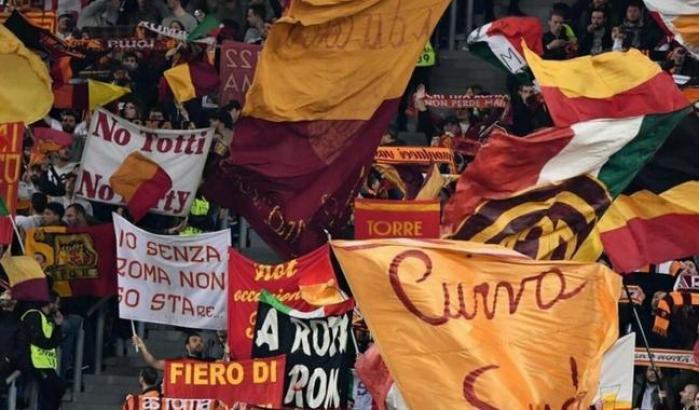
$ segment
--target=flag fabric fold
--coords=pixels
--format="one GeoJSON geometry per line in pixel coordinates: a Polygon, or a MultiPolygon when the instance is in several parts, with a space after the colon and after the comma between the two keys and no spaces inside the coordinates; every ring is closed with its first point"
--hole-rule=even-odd
{"type": "Polygon", "coordinates": [[[69,147],[73,142],[73,135],[69,133],[45,127],[35,127],[32,132],[34,136],[37,140],[44,141],[49,141],[53,142],[58,145],[64,147],[69,147]]]}
{"type": "Polygon", "coordinates": [[[599,227],[600,237],[612,265],[618,272],[631,272],[644,265],[653,264],[699,254],[699,242],[686,239],[699,236],[699,165],[696,160],[699,156],[699,142],[696,137],[696,131],[699,127],[699,118],[693,115],[687,115],[679,124],[649,163],[642,168],[631,183],[613,203],[600,222],[599,227]]]}
{"type": "Polygon", "coordinates": [[[53,92],[55,100],[54,104],[55,108],[74,109],[83,110],[88,109],[92,110],[99,106],[105,105],[117,99],[126,94],[132,92],[129,88],[89,79],[86,83],[72,84],[55,84],[53,88],[53,92]]]}
{"type": "Polygon", "coordinates": [[[563,61],[544,60],[525,46],[524,50],[525,58],[536,78],[554,124],[558,126],[569,126],[576,123],[602,118],[627,118],[651,113],[658,114],[666,114],[687,107],[687,101],[678,90],[671,76],[662,70],[659,65],[634,48],[624,52],[611,52],[593,56],[585,56],[563,61]]]}
{"type": "Polygon", "coordinates": [[[656,16],[655,20],[668,32],[673,34],[675,40],[681,44],[691,52],[695,57],[699,58],[699,29],[699,3],[695,2],[678,0],[643,0],[649,11],[656,16]]]}
{"type": "Polygon", "coordinates": [[[208,198],[240,212],[267,243],[282,256],[298,255],[315,248],[327,239],[324,229],[334,234],[343,228],[351,214],[351,202],[368,172],[378,143],[394,113],[419,56],[447,2],[443,0],[386,0],[361,2],[292,2],[286,14],[273,25],[259,59],[253,83],[247,94],[243,117],[236,126],[236,134],[231,147],[231,157],[221,163],[219,172],[207,180],[204,188],[208,198]],[[386,27],[386,35],[374,29],[376,24],[386,27]]]}
{"type": "Polygon", "coordinates": [[[477,55],[497,67],[513,74],[523,73],[527,66],[522,47],[522,41],[538,55],[544,54],[541,40],[543,32],[540,20],[535,17],[505,17],[482,26],[470,33],[467,39],[469,51],[477,55]]]}
{"type": "Polygon", "coordinates": [[[601,264],[564,261],[534,261],[506,248],[463,241],[389,239],[362,241],[332,241],[332,247],[383,358],[410,409],[460,409],[464,408],[505,409],[588,407],[597,392],[603,353],[617,340],[618,326],[617,303],[621,287],[621,277],[601,264]]]}
{"type": "Polygon", "coordinates": [[[46,276],[37,261],[31,256],[11,256],[0,260],[0,263],[10,282],[13,298],[22,301],[49,301],[48,286],[46,276]]]}
{"type": "Polygon", "coordinates": [[[45,28],[39,27],[31,23],[23,14],[14,9],[12,13],[4,23],[4,26],[16,36],[27,48],[46,53],[52,58],[58,58],[66,56],[71,56],[79,58],[85,57],[82,54],[69,51],[64,42],[45,28]]]}
{"type": "Polygon", "coordinates": [[[39,56],[32,52],[9,30],[4,26],[0,26],[0,65],[3,69],[0,78],[0,107],[0,124],[15,122],[22,122],[26,124],[30,124],[44,117],[50,111],[54,99],[51,89],[51,81],[48,70],[39,56]]]}
{"type": "Polygon", "coordinates": [[[178,65],[164,72],[164,78],[175,98],[180,103],[188,101],[195,98],[204,96],[217,90],[219,86],[219,76],[214,67],[206,62],[192,62],[178,65]]]}
{"type": "MultiPolygon", "coordinates": [[[[633,50],[626,53],[608,53],[594,57],[583,57],[562,62],[544,61],[525,47],[524,51],[531,68],[542,87],[542,92],[553,118],[561,126],[541,130],[522,138],[512,137],[500,130],[494,130],[489,140],[459,179],[456,190],[444,208],[443,234],[454,238],[506,245],[537,259],[572,259],[591,235],[613,199],[621,193],[664,143],[671,132],[687,115],[687,102],[670,78],[658,71],[657,65],[633,50]],[[576,96],[585,94],[590,102],[602,99],[615,100],[624,107],[616,111],[617,102],[606,111],[585,111],[576,96]],[[629,88],[642,89],[650,77],[661,82],[663,89],[653,86],[642,92],[623,95],[629,88]]],[[[602,249],[586,248],[585,256],[599,255],[602,249]]],[[[602,241],[590,241],[598,248],[602,241]]]]}
{"type": "Polygon", "coordinates": [[[109,183],[116,193],[122,196],[134,221],[142,219],[148,212],[172,187],[172,180],[165,170],[156,163],[139,152],[135,151],[127,156],[122,164],[110,178],[109,183]]]}

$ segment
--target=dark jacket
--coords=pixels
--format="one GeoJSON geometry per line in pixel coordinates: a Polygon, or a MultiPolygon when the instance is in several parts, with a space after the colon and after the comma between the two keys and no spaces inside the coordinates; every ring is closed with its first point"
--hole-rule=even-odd
{"type": "MultiPolygon", "coordinates": [[[[632,408],[640,408],[642,402],[646,387],[647,386],[644,372],[636,375],[634,383],[632,408]]],[[[671,409],[676,409],[674,393],[671,389],[665,377],[663,378],[660,384],[663,390],[666,394],[665,402],[664,403],[666,408],[671,409]]],[[[660,404],[658,389],[656,389],[652,394],[653,408],[660,404]]]]}
{"type": "Polygon", "coordinates": [[[611,37],[611,31],[608,27],[603,27],[591,33],[585,29],[580,37],[579,50],[579,55],[590,55],[594,44],[595,35],[599,32],[602,36],[601,41],[602,52],[610,51],[613,45],[613,41],[611,37]]]}
{"type": "Polygon", "coordinates": [[[55,326],[52,334],[50,338],[46,338],[43,332],[41,314],[35,310],[26,314],[22,320],[29,344],[34,345],[43,349],[53,349],[59,347],[62,340],[62,335],[60,326],[55,326]]]}
{"type": "Polygon", "coordinates": [[[26,334],[22,326],[18,315],[14,312],[0,311],[0,373],[3,379],[8,376],[15,370],[25,371],[29,369],[29,359],[27,355],[28,345],[26,334]]]}
{"type": "Polygon", "coordinates": [[[566,47],[560,47],[548,50],[547,46],[549,43],[557,39],[560,39],[566,41],[571,41],[568,37],[564,28],[562,28],[559,34],[555,35],[550,32],[546,32],[543,36],[542,42],[544,51],[543,58],[550,60],[564,60],[568,57],[566,47]]]}

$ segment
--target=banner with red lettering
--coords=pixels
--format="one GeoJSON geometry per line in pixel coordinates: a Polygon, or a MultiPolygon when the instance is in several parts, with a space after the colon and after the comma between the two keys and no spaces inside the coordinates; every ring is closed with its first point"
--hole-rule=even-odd
{"type": "Polygon", "coordinates": [[[116,247],[119,300],[119,317],[127,319],[200,329],[226,329],[226,299],[227,251],[231,244],[231,235],[229,230],[186,236],[158,235],[142,230],[114,212],[114,232],[117,243],[116,247]]]}
{"type": "Polygon", "coordinates": [[[354,212],[355,218],[355,239],[390,238],[404,237],[421,238],[439,238],[440,208],[440,200],[422,200],[402,201],[359,199],[355,200],[354,212]]]}
{"type": "Polygon", "coordinates": [[[220,72],[220,104],[224,105],[232,100],[238,100],[243,106],[245,102],[245,95],[250,87],[254,76],[259,54],[261,50],[262,45],[249,44],[232,41],[224,41],[221,47],[220,72]]]}
{"type": "Polygon", "coordinates": [[[284,355],[262,359],[241,360],[228,362],[209,362],[182,360],[166,360],[163,379],[163,395],[168,398],[183,399],[216,399],[222,401],[225,405],[232,407],[237,403],[243,403],[270,408],[279,408],[281,404],[284,382],[284,374],[286,363],[286,357],[284,355]]]}
{"type": "Polygon", "coordinates": [[[177,130],[151,129],[138,126],[99,107],[93,114],[83,154],[76,192],[77,196],[94,201],[112,204],[126,204],[123,198],[115,192],[109,181],[111,176],[118,170],[127,156],[137,151],[145,157],[151,160],[166,172],[172,181],[172,188],[165,193],[150,211],[166,215],[183,216],[187,215],[198,188],[213,136],[213,129],[177,130]]]}
{"type": "Polygon", "coordinates": [[[229,252],[228,341],[232,355],[237,358],[250,358],[252,354],[252,341],[254,336],[258,303],[261,291],[267,290],[284,303],[295,309],[307,311],[313,310],[316,306],[339,302],[343,299],[335,287],[336,283],[334,272],[330,259],[329,246],[324,245],[319,248],[296,259],[275,265],[258,264],[242,255],[232,248],[229,252]]]}
{"type": "MultiPolygon", "coordinates": [[[[655,365],[661,368],[672,368],[699,371],[699,366],[694,359],[694,352],[690,350],[662,349],[657,349],[650,349],[653,356],[653,361],[655,365]]],[[[647,351],[643,348],[636,348],[634,356],[635,366],[650,366],[651,362],[647,351]]]]}
{"type": "Polygon", "coordinates": [[[10,217],[15,214],[17,201],[17,194],[20,171],[20,166],[22,162],[22,143],[24,128],[22,123],[0,124],[0,169],[2,172],[2,178],[0,178],[0,199],[4,204],[6,208],[8,216],[0,216],[0,245],[7,245],[12,242],[13,232],[12,224],[10,217]]]}

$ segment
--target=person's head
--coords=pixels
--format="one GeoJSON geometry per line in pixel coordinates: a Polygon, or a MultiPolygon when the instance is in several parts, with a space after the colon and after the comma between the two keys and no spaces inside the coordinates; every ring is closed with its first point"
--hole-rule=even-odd
{"type": "Polygon", "coordinates": [[[164,121],[165,119],[163,112],[160,108],[151,108],[148,118],[149,121],[164,121]]]}
{"type": "Polygon", "coordinates": [[[64,13],[59,16],[57,22],[57,28],[58,32],[63,33],[71,33],[75,27],[75,22],[73,16],[69,13],[64,13]]]}
{"type": "Polygon", "coordinates": [[[150,367],[145,367],[140,370],[139,375],[139,383],[143,389],[156,385],[158,380],[158,374],[156,370],[150,367]]]}
{"type": "Polygon", "coordinates": [[[234,125],[238,120],[242,111],[242,106],[239,101],[235,100],[230,100],[224,107],[224,108],[230,115],[230,116],[233,123],[234,125]]]}
{"type": "Polygon", "coordinates": [[[169,28],[179,30],[184,31],[185,29],[184,25],[178,20],[172,20],[169,25],[169,28]]]}
{"type": "Polygon", "coordinates": [[[51,315],[57,313],[60,309],[60,295],[54,290],[49,291],[49,299],[42,308],[43,312],[47,315],[51,315]]]}
{"type": "Polygon", "coordinates": [[[653,295],[651,302],[651,306],[654,312],[658,308],[658,304],[667,294],[667,292],[663,291],[656,291],[653,295]]]}
{"type": "Polygon", "coordinates": [[[469,97],[473,97],[481,94],[483,90],[483,87],[478,84],[471,84],[467,89],[465,94],[469,97]]]}
{"type": "Polygon", "coordinates": [[[694,398],[693,404],[694,408],[695,409],[699,410],[699,393],[698,391],[694,398]]]}
{"type": "Polygon", "coordinates": [[[72,133],[74,132],[78,122],[78,118],[76,113],[72,111],[64,111],[61,115],[61,123],[63,131],[68,133],[72,133]]]}
{"type": "Polygon", "coordinates": [[[593,24],[597,27],[601,27],[605,25],[606,23],[606,18],[605,11],[602,9],[596,9],[591,12],[590,20],[591,24],[593,24]]]}
{"type": "Polygon", "coordinates": [[[694,405],[695,398],[699,392],[699,385],[693,384],[687,384],[681,392],[680,390],[680,401],[683,406],[688,408],[690,406],[694,405]]]}
{"type": "Polygon", "coordinates": [[[687,56],[687,52],[685,48],[680,46],[679,46],[675,48],[674,48],[669,55],[670,58],[673,62],[675,66],[681,66],[683,65],[685,61],[687,56]]]}
{"type": "Polygon", "coordinates": [[[73,203],[67,207],[65,214],[65,220],[66,224],[70,227],[88,227],[87,214],[84,207],[78,203],[73,203]]]}
{"type": "Polygon", "coordinates": [[[128,71],[133,72],[138,68],[138,55],[134,52],[130,51],[123,53],[122,60],[122,64],[128,71]]]}
{"type": "Polygon", "coordinates": [[[641,3],[635,2],[630,2],[627,7],[625,16],[626,20],[632,23],[640,22],[642,15],[642,7],[641,3]]]}
{"type": "Polygon", "coordinates": [[[592,3],[592,7],[596,9],[597,8],[601,8],[607,5],[608,1],[609,0],[593,0],[592,3]]]}
{"type": "Polygon", "coordinates": [[[37,214],[42,214],[46,207],[48,202],[48,198],[46,194],[42,192],[36,192],[32,194],[30,202],[32,213],[37,214]]]}
{"type": "Polygon", "coordinates": [[[138,108],[135,102],[131,101],[126,101],[123,106],[120,115],[124,118],[131,121],[138,119],[140,117],[139,113],[138,108]]]}
{"type": "Polygon", "coordinates": [[[260,26],[264,24],[266,16],[266,11],[264,5],[260,4],[253,4],[249,6],[247,14],[247,21],[249,25],[254,26],[260,26]]]}
{"type": "Polygon", "coordinates": [[[227,330],[217,330],[216,333],[217,338],[219,343],[223,345],[227,342],[227,330]]]}
{"type": "Polygon", "coordinates": [[[38,183],[45,171],[44,170],[40,164],[34,164],[30,166],[29,171],[29,177],[32,182],[37,183],[38,183]]]}
{"type": "Polygon", "coordinates": [[[535,92],[533,85],[529,84],[521,84],[518,88],[518,93],[523,103],[526,103],[529,98],[536,93],[535,92]]]}
{"type": "Polygon", "coordinates": [[[181,4],[180,0],[167,0],[167,4],[169,9],[173,11],[178,9],[181,8],[181,4]]]}
{"type": "Polygon", "coordinates": [[[450,134],[454,136],[459,136],[462,132],[459,119],[455,116],[448,116],[445,120],[443,127],[443,131],[450,134]]]}
{"type": "Polygon", "coordinates": [[[645,373],[645,378],[648,384],[657,384],[660,382],[659,381],[658,377],[663,378],[662,373],[660,369],[652,370],[654,369],[650,366],[646,368],[645,373]]]}
{"type": "Polygon", "coordinates": [[[194,332],[188,334],[185,340],[185,349],[188,355],[191,356],[201,358],[203,355],[204,349],[204,345],[202,337],[198,333],[194,332]]]}
{"type": "Polygon", "coordinates": [[[61,226],[61,221],[64,216],[65,212],[63,205],[57,202],[49,202],[46,207],[42,215],[42,226],[61,226]]]}
{"type": "Polygon", "coordinates": [[[57,158],[62,161],[69,161],[71,158],[71,147],[67,146],[68,147],[64,146],[62,148],[57,151],[57,158]]]}
{"type": "Polygon", "coordinates": [[[75,184],[77,179],[77,175],[75,172],[71,172],[65,175],[64,174],[64,179],[63,181],[66,193],[66,196],[72,196],[73,193],[75,189],[75,184]]]}
{"type": "Polygon", "coordinates": [[[557,36],[560,32],[565,19],[564,14],[559,10],[553,10],[550,15],[548,22],[549,31],[557,36]]]}

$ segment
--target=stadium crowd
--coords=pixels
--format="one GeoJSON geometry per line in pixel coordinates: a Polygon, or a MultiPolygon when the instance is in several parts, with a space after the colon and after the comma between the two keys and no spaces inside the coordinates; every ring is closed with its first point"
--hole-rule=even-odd
{"type": "MultiPolygon", "coordinates": [[[[72,83],[89,78],[130,88],[133,92],[107,105],[107,110],[138,125],[155,129],[215,128],[215,136],[203,175],[216,170],[215,164],[229,155],[228,149],[243,106],[234,100],[221,104],[216,93],[179,104],[162,84],[163,72],[183,61],[220,61],[220,45],[225,39],[263,45],[271,25],[282,13],[285,3],[275,0],[104,0],[65,2],[59,0],[56,35],[71,45],[97,38],[121,37],[151,40],[164,40],[142,26],[142,21],[191,33],[209,15],[216,15],[221,23],[213,45],[168,39],[165,49],[136,48],[80,49],[88,56],[72,69],[72,83]],[[69,2],[73,8],[60,9],[69,2]]],[[[58,409],[75,371],[94,372],[93,351],[97,329],[95,317],[85,314],[99,299],[95,297],[60,297],[53,289],[48,303],[16,303],[9,288],[0,295],[0,381],[19,369],[22,373],[21,385],[25,391],[33,378],[40,384],[40,409],[58,409]],[[72,369],[76,338],[81,325],[87,330],[85,369],[72,369]],[[60,348],[60,371],[56,364],[56,348],[60,348]]],[[[79,167],[92,113],[89,109],[55,109],[41,122],[30,125],[25,135],[16,232],[23,238],[31,228],[64,226],[77,229],[111,221],[113,211],[129,217],[127,209],[74,197],[79,167]],[[71,144],[40,150],[31,130],[45,126],[74,136],[71,144]]],[[[558,60],[636,48],[644,52],[670,74],[699,79],[699,62],[678,43],[670,42],[639,0],[577,0],[574,4],[553,3],[541,39],[545,59],[558,60]]],[[[507,107],[452,109],[430,107],[424,102],[429,92],[432,67],[417,67],[395,121],[380,143],[387,147],[407,145],[400,134],[411,127],[426,137],[422,145],[454,149],[459,172],[466,168],[495,125],[521,137],[553,124],[537,86],[509,75],[506,87],[510,102],[507,107]]],[[[699,409],[699,373],[690,370],[637,368],[633,409],[699,409]]],[[[159,395],[159,374],[164,362],[151,354],[145,341],[133,334],[129,323],[119,319],[115,298],[108,305],[105,347],[106,355],[124,356],[135,346],[148,366],[133,376],[142,389],[125,401],[124,409],[137,409],[134,397],[159,395]]],[[[150,232],[174,235],[187,235],[231,228],[236,242],[239,223],[234,211],[216,206],[199,193],[186,219],[150,213],[137,224],[150,232]]],[[[699,314],[694,306],[684,307],[675,312],[684,325],[674,325],[675,332],[664,338],[652,334],[651,325],[659,299],[672,289],[658,289],[654,296],[637,302],[653,346],[696,351],[699,314]]],[[[215,343],[207,344],[197,332],[183,332],[183,357],[195,360],[231,360],[223,331],[215,343]]],[[[406,194],[378,168],[373,169],[359,193],[364,198],[400,199],[406,194]]],[[[636,326],[631,310],[621,308],[622,334],[636,326]]],[[[465,85],[461,93],[470,96],[487,96],[491,93],[478,84],[465,85]]],[[[495,18],[492,0],[476,2],[488,21],[495,18]]],[[[370,337],[364,329],[356,329],[361,351],[368,348],[370,337]]],[[[669,275],[697,270],[691,259],[673,272],[662,272],[669,275]]],[[[445,37],[433,36],[437,59],[445,37]]],[[[522,15],[517,1],[511,1],[508,14],[522,15]]],[[[19,237],[12,244],[13,255],[22,253],[19,237]]],[[[442,200],[448,199],[453,186],[443,189],[442,200]]],[[[11,1],[3,7],[9,13],[11,1]]]]}

